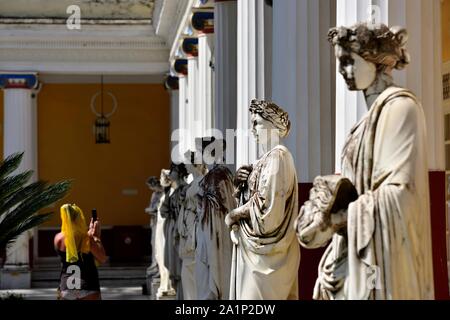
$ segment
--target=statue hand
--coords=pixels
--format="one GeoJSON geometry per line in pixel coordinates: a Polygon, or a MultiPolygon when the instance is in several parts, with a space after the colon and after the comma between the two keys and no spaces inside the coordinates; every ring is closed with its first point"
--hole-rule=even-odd
{"type": "Polygon", "coordinates": [[[234,185],[237,187],[241,185],[242,184],[247,182],[249,176],[253,169],[253,166],[251,165],[244,165],[238,169],[235,175],[234,181],[234,185]]]}
{"type": "Polygon", "coordinates": [[[226,215],[225,219],[225,223],[230,227],[238,222],[239,220],[248,218],[250,215],[248,208],[248,204],[245,205],[237,208],[231,211],[226,215]]]}
{"type": "Polygon", "coordinates": [[[227,226],[231,228],[237,221],[235,221],[235,220],[232,216],[232,212],[231,212],[227,214],[225,218],[225,222],[227,226]]]}
{"type": "Polygon", "coordinates": [[[341,210],[336,213],[332,213],[330,216],[331,227],[338,233],[347,227],[347,210],[341,210]]]}

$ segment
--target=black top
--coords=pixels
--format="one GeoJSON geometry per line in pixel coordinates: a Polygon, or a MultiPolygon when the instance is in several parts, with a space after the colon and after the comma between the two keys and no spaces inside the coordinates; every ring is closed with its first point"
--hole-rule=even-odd
{"type": "Polygon", "coordinates": [[[71,263],[66,262],[66,252],[64,251],[57,250],[58,254],[61,259],[61,263],[62,267],[60,277],[60,283],[59,288],[61,291],[71,289],[77,289],[93,291],[100,291],[99,277],[97,268],[95,264],[95,259],[92,253],[85,254],[85,253],[78,254],[79,258],[77,262],[71,263]],[[81,286],[78,288],[68,288],[67,284],[69,281],[69,286],[75,285],[74,277],[78,271],[68,270],[71,272],[67,272],[67,270],[71,265],[79,267],[81,280],[80,282],[81,286]]]}

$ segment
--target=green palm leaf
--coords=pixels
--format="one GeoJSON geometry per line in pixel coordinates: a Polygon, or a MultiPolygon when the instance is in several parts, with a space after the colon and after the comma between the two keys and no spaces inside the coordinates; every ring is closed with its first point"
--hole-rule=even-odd
{"type": "Polygon", "coordinates": [[[67,193],[71,186],[71,181],[64,181],[53,184],[49,184],[43,181],[38,181],[27,185],[33,173],[32,171],[26,171],[22,173],[12,174],[20,167],[20,163],[23,157],[23,153],[18,153],[7,157],[0,165],[0,249],[15,241],[20,234],[32,228],[37,226],[50,219],[53,213],[37,214],[40,210],[49,206],[63,198],[67,193]]]}

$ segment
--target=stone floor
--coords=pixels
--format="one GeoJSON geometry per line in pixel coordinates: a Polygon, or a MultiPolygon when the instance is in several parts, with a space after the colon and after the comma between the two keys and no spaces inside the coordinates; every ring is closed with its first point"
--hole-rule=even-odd
{"type": "MultiPolygon", "coordinates": [[[[142,295],[142,287],[101,287],[102,296],[103,300],[149,300],[150,296],[142,295]]],[[[4,290],[0,290],[0,297],[3,298],[9,294],[21,295],[25,300],[56,300],[56,292],[55,288],[37,288],[33,289],[24,289],[4,290]]]]}

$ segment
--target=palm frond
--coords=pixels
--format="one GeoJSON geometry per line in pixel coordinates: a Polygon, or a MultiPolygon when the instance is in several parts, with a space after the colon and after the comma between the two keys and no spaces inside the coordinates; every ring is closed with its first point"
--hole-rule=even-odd
{"type": "Polygon", "coordinates": [[[14,242],[20,234],[47,221],[51,217],[52,213],[42,214],[37,214],[40,210],[49,206],[64,197],[71,187],[71,181],[64,181],[53,184],[49,184],[42,181],[35,182],[27,185],[33,173],[32,171],[26,171],[22,173],[12,175],[13,172],[19,168],[21,161],[23,157],[23,153],[17,153],[6,158],[0,165],[0,249],[14,242]]]}
{"type": "Polygon", "coordinates": [[[17,190],[4,200],[5,201],[0,201],[0,217],[14,207],[31,196],[40,192],[44,189],[47,183],[43,181],[38,181],[28,185],[17,190]]]}
{"type": "MultiPolygon", "coordinates": [[[[1,223],[3,227],[8,229],[19,223],[19,222],[29,218],[31,216],[40,210],[47,207],[53,203],[61,199],[65,196],[71,185],[71,181],[64,181],[48,186],[42,191],[38,193],[34,194],[29,197],[19,205],[8,213],[4,218],[1,223]]],[[[0,228],[0,232],[2,231],[0,228]]]]}
{"type": "Polygon", "coordinates": [[[0,203],[3,202],[10,196],[25,185],[29,180],[31,177],[33,173],[32,171],[27,171],[10,177],[4,178],[0,181],[0,203]]]}
{"type": "Polygon", "coordinates": [[[5,177],[13,172],[19,167],[21,162],[23,158],[23,153],[16,153],[7,157],[0,165],[0,179],[5,177]]]}
{"type": "Polygon", "coordinates": [[[4,247],[13,243],[22,233],[43,223],[49,220],[54,213],[45,213],[47,214],[34,215],[23,221],[19,224],[15,225],[13,228],[9,229],[7,233],[5,234],[0,233],[0,247],[4,247]]]}

